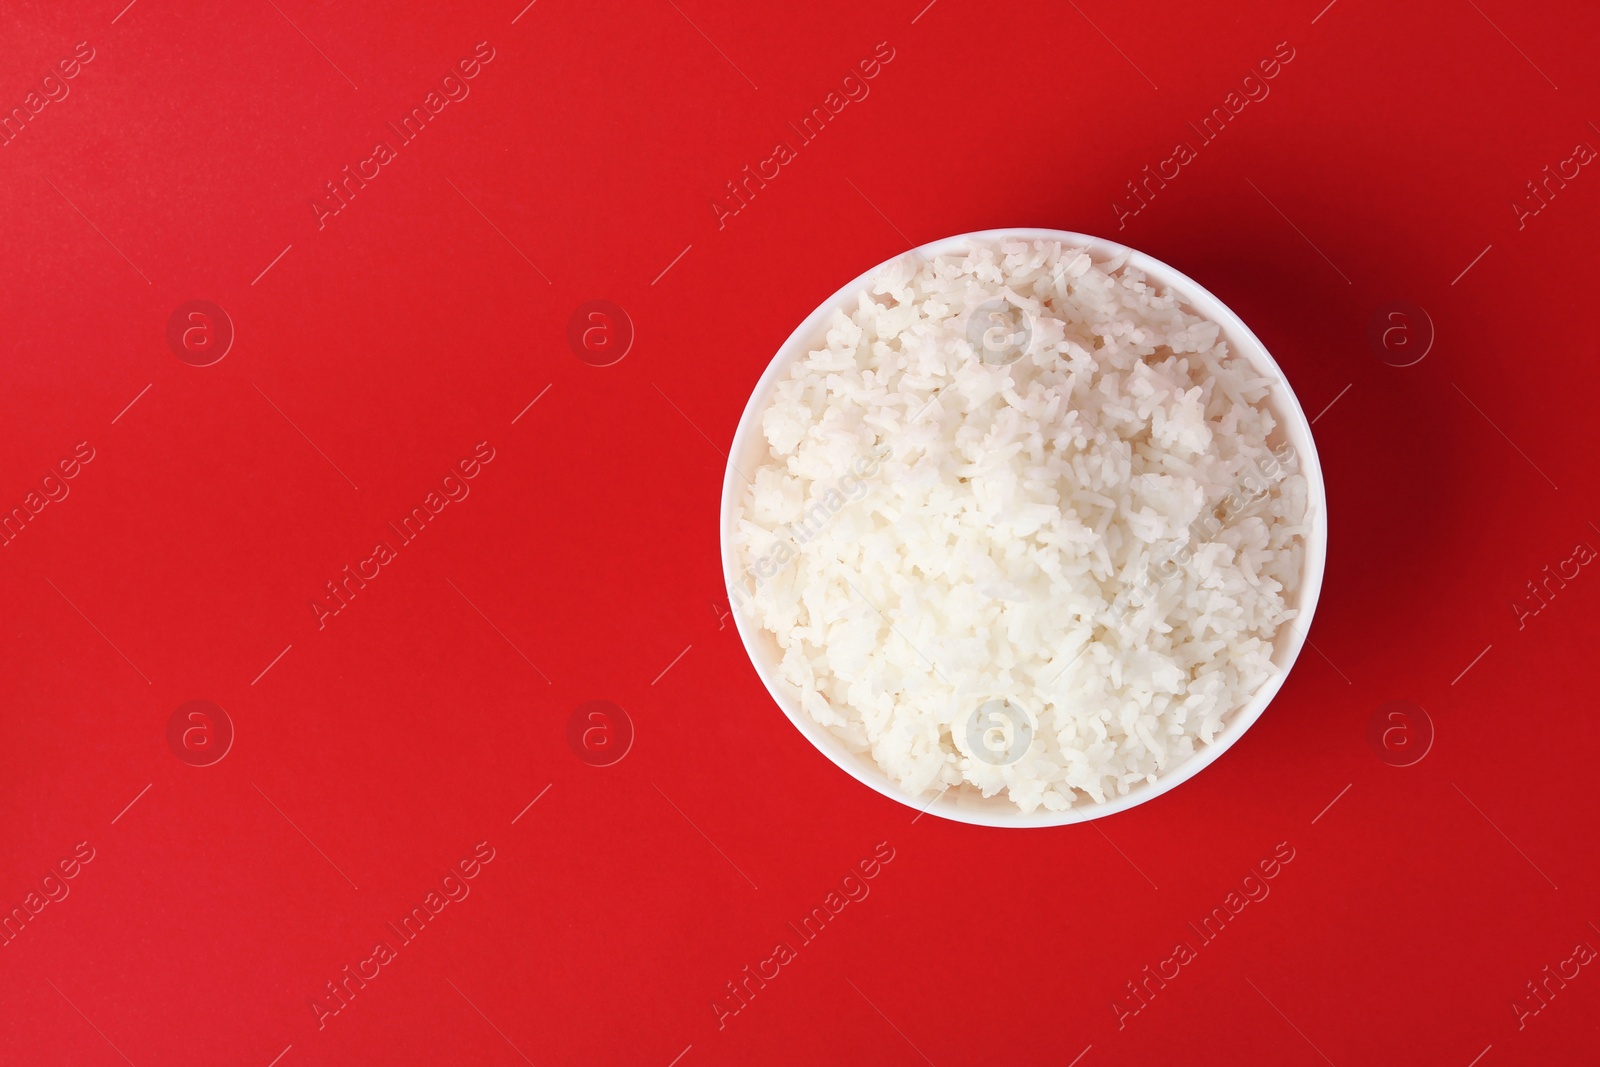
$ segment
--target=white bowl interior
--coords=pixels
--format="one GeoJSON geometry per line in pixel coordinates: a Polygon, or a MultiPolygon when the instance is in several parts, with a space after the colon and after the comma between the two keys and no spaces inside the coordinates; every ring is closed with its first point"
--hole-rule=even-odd
{"type": "MultiPolygon", "coordinates": [[[[1300,614],[1279,632],[1273,660],[1280,669],[1247,703],[1229,716],[1216,740],[1160,774],[1156,782],[1136,786],[1127,794],[1096,805],[1083,804],[1060,812],[1038,810],[1025,815],[1002,793],[987,799],[970,787],[914,796],[894,781],[867,755],[855,753],[801,709],[796,691],[779,677],[776,666],[782,657],[774,636],[760,628],[747,611],[732,612],[745,649],[768,691],[796,728],[828,758],[863,784],[909,807],[956,821],[988,826],[1029,827],[1062,825],[1103,817],[1146,802],[1187,780],[1220,756],[1254,723],[1276,694],[1301,650],[1320,592],[1326,555],[1327,520],[1324,482],[1308,419],[1275,360],[1248,327],[1215,296],[1169,265],[1107,239],[1059,230],[1016,228],[963,234],[930,243],[902,254],[933,257],[1004,239],[1047,239],[1086,249],[1099,264],[1126,253],[1129,262],[1162,288],[1177,292],[1188,309],[1220,326],[1231,350],[1274,380],[1267,402],[1279,425],[1273,437],[1292,444],[1307,482],[1307,523],[1312,532],[1305,542],[1303,579],[1289,602],[1300,614]]],[[[832,311],[849,306],[879,269],[901,258],[897,256],[853,279],[817,307],[784,342],[755,387],[736,431],[723,486],[721,513],[721,548],[725,582],[731,587],[741,570],[730,540],[747,478],[738,472],[752,472],[771,457],[760,423],[777,381],[788,373],[790,365],[820,342],[832,311]]]]}

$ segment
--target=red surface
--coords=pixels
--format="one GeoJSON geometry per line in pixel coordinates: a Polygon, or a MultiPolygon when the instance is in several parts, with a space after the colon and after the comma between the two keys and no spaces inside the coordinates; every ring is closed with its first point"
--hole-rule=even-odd
{"type": "Polygon", "coordinates": [[[1156,4],[816,3],[784,9],[711,0],[415,4],[105,2],[6,4],[0,105],[18,105],[83,40],[95,57],[0,150],[5,227],[0,504],[17,507],[81,441],[94,453],[0,552],[6,635],[0,647],[0,905],[19,908],[81,841],[94,853],[0,952],[0,1060],[22,1064],[793,1063],[1569,1064],[1600,1057],[1600,972],[1565,960],[1600,944],[1592,668],[1600,578],[1576,561],[1536,615],[1526,585],[1600,540],[1592,430],[1600,176],[1583,166],[1518,226],[1524,184],[1599,141],[1593,5],[1509,2],[1156,4]],[[1012,223],[1107,233],[1173,263],[1228,301],[1271,347],[1316,423],[1333,521],[1327,583],[1308,651],[1265,717],[1218,764],[1172,794],[1097,825],[1011,833],[920,818],[851,781],[805,743],[764,693],[722,611],[716,511],[726,447],[750,387],[790,328],[844,279],[916,242],[1012,223]],[[494,459],[324,627],[308,605],[485,440],[494,459]],[[310,203],[483,40],[494,59],[322,227],[310,203]],[[720,226],[711,202],[882,43],[893,56],[816,139],[720,226]],[[237,337],[221,362],[196,368],[167,346],[168,316],[196,298],[226,308],[237,337]],[[1420,364],[1386,366],[1365,339],[1374,313],[1397,299],[1425,307],[1438,337],[1420,364]],[[637,332],[624,360],[595,368],[568,348],[568,317],[593,299],[621,305],[637,332]],[[1394,699],[1425,707],[1437,736],[1420,763],[1391,767],[1368,742],[1369,719],[1394,699]],[[194,767],[168,746],[168,720],[191,699],[222,706],[236,733],[222,761],[194,767]],[[635,737],[620,763],[591,767],[568,744],[569,718],[591,699],[625,708],[635,737]],[[483,841],[494,855],[411,944],[388,929],[483,841]],[[894,855],[812,943],[790,930],[880,846],[894,855]],[[320,1028],[310,1001],[383,939],[397,955],[320,1028]],[[1211,943],[1191,930],[1281,846],[1294,855],[1211,943]],[[1119,230],[1114,202],[1183,138],[1196,156],[1119,230]],[[782,939],[798,954],[721,1026],[713,1003],[782,939]],[[1138,1010],[1127,987],[1183,940],[1196,954],[1138,1010]],[[1190,129],[1233,90],[1264,86],[1210,144],[1190,129]],[[1294,56],[1269,83],[1243,82],[1282,43],[1294,56]],[[1531,1014],[1544,967],[1579,969],[1531,1014]]]}

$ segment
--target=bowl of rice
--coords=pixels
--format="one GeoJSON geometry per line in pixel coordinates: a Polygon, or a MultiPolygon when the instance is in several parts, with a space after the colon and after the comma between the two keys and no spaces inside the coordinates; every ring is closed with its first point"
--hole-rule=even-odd
{"type": "Polygon", "coordinates": [[[756,385],[735,434],[722,493],[722,557],[730,604],[750,660],[780,709],[817,749],[863,784],[910,807],[957,821],[992,826],[1052,826],[1102,817],[1150,800],[1192,777],[1238,740],[1274,698],[1301,649],[1318,598],[1326,556],[1326,497],[1309,422],[1276,362],[1248,327],[1217,298],[1173,267],[1107,239],[1040,228],[962,234],[922,246],[871,269],[832,294],[788,337],[756,385]]]}

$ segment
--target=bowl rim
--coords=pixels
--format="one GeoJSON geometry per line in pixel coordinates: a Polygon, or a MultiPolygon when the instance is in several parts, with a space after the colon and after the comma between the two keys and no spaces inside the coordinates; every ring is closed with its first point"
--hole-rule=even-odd
{"type": "Polygon", "coordinates": [[[739,571],[731,537],[745,480],[736,463],[753,438],[761,436],[760,423],[778,379],[821,337],[827,317],[857,295],[881,270],[909,256],[933,257],[1000,240],[1053,240],[1085,249],[1097,263],[1126,254],[1126,266],[1136,267],[1161,288],[1175,291],[1190,310],[1217,324],[1236,355],[1275,379],[1267,402],[1296,453],[1307,481],[1308,535],[1305,539],[1298,617],[1281,630],[1273,658],[1280,668],[1228,719],[1215,740],[1160,774],[1156,783],[1144,783],[1103,802],[1053,812],[1040,808],[1030,813],[994,807],[996,799],[1008,805],[1003,793],[984,799],[942,791],[930,797],[908,793],[869,757],[849,752],[843,742],[804,712],[794,691],[776,673],[756,641],[762,632],[748,612],[729,606],[745,652],[774,702],[811,745],[858,782],[911,809],[970,825],[1023,828],[1069,825],[1118,814],[1168,793],[1219,759],[1261,716],[1281,688],[1302,651],[1320,595],[1326,562],[1327,512],[1324,480],[1310,422],[1280,365],[1242,319],[1210,291],[1171,265],[1114,240],[1078,232],[1036,227],[1007,227],[961,233],[922,244],[874,265],[825,298],[784,340],[751,391],[729,448],[721,498],[719,536],[725,589],[732,590],[739,571]]]}

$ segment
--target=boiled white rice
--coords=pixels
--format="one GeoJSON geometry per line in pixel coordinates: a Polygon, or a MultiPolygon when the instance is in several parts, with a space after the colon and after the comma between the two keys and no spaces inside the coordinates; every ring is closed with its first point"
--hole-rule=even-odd
{"type": "Polygon", "coordinates": [[[735,532],[747,608],[782,648],[781,677],[798,691],[804,711],[914,794],[954,787],[1005,795],[1024,812],[1100,803],[1150,781],[1216,738],[1227,720],[1272,674],[1273,637],[1296,614],[1288,605],[1302,571],[1306,483],[1266,404],[1269,381],[1231,352],[1218,329],[1119,260],[1095,263],[1087,252],[1050,241],[1016,240],[928,260],[905,258],[883,269],[777,388],[761,423],[771,456],[752,473],[735,532]]]}

